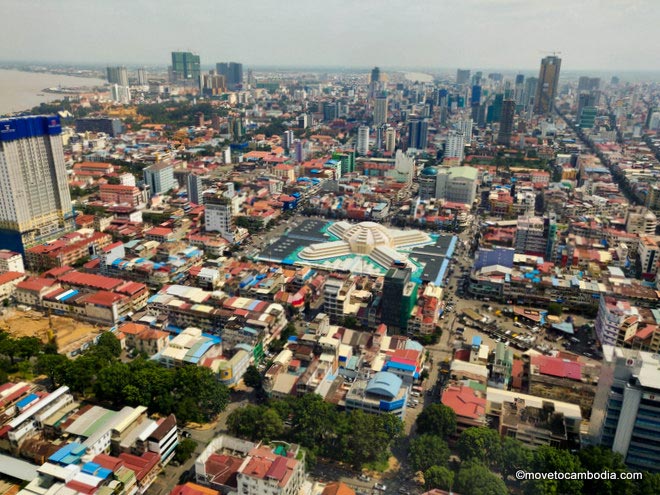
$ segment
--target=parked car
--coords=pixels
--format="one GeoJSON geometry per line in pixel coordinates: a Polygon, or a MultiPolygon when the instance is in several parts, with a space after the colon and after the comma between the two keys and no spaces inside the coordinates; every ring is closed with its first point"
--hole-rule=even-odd
{"type": "Polygon", "coordinates": [[[374,489],[382,491],[386,491],[387,490],[387,486],[385,484],[379,483],[375,483],[374,488],[374,489]]]}
{"type": "Polygon", "coordinates": [[[359,480],[365,482],[367,482],[371,481],[371,478],[368,476],[364,474],[360,474],[358,477],[359,480]]]}

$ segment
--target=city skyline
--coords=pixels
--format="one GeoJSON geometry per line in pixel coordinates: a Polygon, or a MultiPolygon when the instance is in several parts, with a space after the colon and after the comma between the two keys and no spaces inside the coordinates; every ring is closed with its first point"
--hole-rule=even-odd
{"type": "Polygon", "coordinates": [[[238,60],[250,66],[317,66],[366,67],[376,65],[384,67],[475,67],[528,70],[538,69],[538,60],[551,52],[559,52],[574,70],[651,70],[647,62],[660,54],[660,44],[648,43],[654,36],[653,12],[660,14],[660,6],[650,1],[588,0],[577,5],[561,0],[551,6],[517,0],[500,1],[472,0],[448,6],[425,1],[409,4],[400,0],[384,2],[367,1],[357,5],[345,0],[339,0],[321,9],[316,4],[294,0],[273,11],[260,1],[222,2],[223,9],[211,10],[212,4],[206,0],[191,1],[184,12],[168,8],[168,2],[160,2],[158,12],[146,1],[130,4],[131,16],[127,17],[121,3],[96,4],[93,10],[79,0],[66,0],[55,5],[9,0],[3,11],[7,26],[4,33],[14,42],[3,51],[3,60],[58,63],[141,64],[166,65],[170,51],[189,50],[200,54],[203,67],[224,60],[238,60]],[[66,34],[66,43],[42,44],[35,18],[47,19],[54,29],[66,34]],[[76,11],[76,29],[70,29],[71,14],[76,11]],[[615,32],[618,36],[603,36],[607,31],[615,32]],[[397,37],[387,34],[391,28],[397,37]]]}

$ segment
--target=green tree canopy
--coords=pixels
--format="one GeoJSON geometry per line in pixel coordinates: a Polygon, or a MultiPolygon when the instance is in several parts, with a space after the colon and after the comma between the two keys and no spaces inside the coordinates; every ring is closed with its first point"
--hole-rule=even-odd
{"type": "MultiPolygon", "coordinates": [[[[568,451],[546,446],[542,446],[535,450],[531,467],[531,472],[560,472],[567,473],[578,472],[582,470],[579,459],[568,451]]],[[[530,480],[525,483],[525,493],[530,495],[533,494],[557,494],[576,495],[582,493],[583,484],[583,480],[554,480],[547,479],[543,480],[530,480]]]]}
{"type": "Polygon", "coordinates": [[[190,459],[194,453],[197,447],[197,442],[189,438],[183,438],[179,443],[176,448],[175,453],[175,460],[180,463],[183,463],[190,459]]]}
{"type": "Polygon", "coordinates": [[[421,435],[426,434],[439,436],[446,439],[456,431],[456,415],[452,409],[442,404],[432,404],[421,412],[416,421],[417,433],[421,435]]]}
{"type": "Polygon", "coordinates": [[[449,491],[453,488],[455,474],[446,467],[442,466],[430,466],[424,473],[425,490],[430,490],[437,489],[449,491]]]}
{"type": "Polygon", "coordinates": [[[249,365],[243,377],[244,382],[246,386],[258,389],[262,387],[262,379],[261,374],[257,368],[253,365],[249,365]]]}
{"type": "Polygon", "coordinates": [[[504,482],[498,476],[494,474],[485,466],[477,462],[463,462],[456,478],[454,490],[459,493],[463,494],[478,495],[506,495],[509,493],[504,482]]]}
{"type": "Polygon", "coordinates": [[[533,457],[533,452],[518,440],[510,437],[506,437],[501,440],[499,455],[499,468],[505,481],[510,475],[514,475],[517,470],[529,470],[533,457]]]}
{"type": "Polygon", "coordinates": [[[457,451],[462,461],[466,461],[475,460],[485,464],[488,463],[492,464],[497,462],[499,457],[500,439],[499,435],[497,431],[486,427],[472,427],[465,430],[460,434],[457,445],[457,451]]]}
{"type": "Polygon", "coordinates": [[[447,466],[450,453],[449,448],[446,441],[440,436],[425,434],[411,440],[409,450],[409,459],[414,471],[425,471],[433,466],[447,466]]]}

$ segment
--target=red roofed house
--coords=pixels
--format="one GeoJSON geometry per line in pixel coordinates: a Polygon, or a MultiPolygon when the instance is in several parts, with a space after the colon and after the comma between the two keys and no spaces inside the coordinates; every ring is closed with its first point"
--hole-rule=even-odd
{"type": "Polygon", "coordinates": [[[18,284],[27,278],[24,273],[9,271],[10,272],[0,273],[0,301],[7,299],[14,294],[15,291],[18,284]]]}
{"type": "Polygon", "coordinates": [[[174,487],[171,491],[169,495],[220,495],[220,492],[204,486],[195,483],[189,482],[183,485],[178,485],[174,487]]]}
{"type": "Polygon", "coordinates": [[[280,495],[298,493],[304,482],[305,478],[303,460],[297,460],[294,456],[286,457],[275,454],[271,449],[262,446],[252,449],[237,476],[238,493],[245,495],[261,495],[265,494],[280,495]]]}
{"type": "Polygon", "coordinates": [[[486,406],[487,400],[479,396],[475,390],[465,385],[451,385],[446,388],[442,396],[442,404],[453,409],[456,415],[457,427],[458,434],[466,428],[484,426],[486,423],[486,406]]]}

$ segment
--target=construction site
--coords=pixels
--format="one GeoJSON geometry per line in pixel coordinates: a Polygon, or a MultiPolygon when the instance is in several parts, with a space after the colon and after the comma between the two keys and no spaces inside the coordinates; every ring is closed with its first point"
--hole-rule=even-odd
{"type": "Polygon", "coordinates": [[[45,314],[39,311],[10,308],[3,310],[0,320],[0,330],[8,333],[16,338],[26,336],[39,338],[45,343],[55,339],[60,353],[72,357],[85,350],[96,337],[108,329],[87,323],[78,321],[69,317],[45,314]]]}

